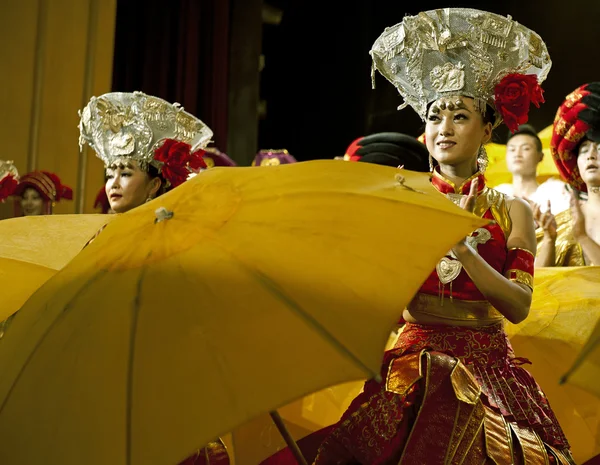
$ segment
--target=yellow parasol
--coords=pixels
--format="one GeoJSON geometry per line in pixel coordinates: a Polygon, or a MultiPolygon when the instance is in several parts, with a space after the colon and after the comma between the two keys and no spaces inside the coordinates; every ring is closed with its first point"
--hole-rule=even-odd
{"type": "Polygon", "coordinates": [[[278,166],[263,170],[248,168],[213,168],[151,202],[115,218],[95,240],[31,297],[15,318],[0,351],[0,463],[35,465],[54,463],[64,465],[167,465],[177,463],[212,439],[253,418],[309,393],[344,382],[378,375],[384,346],[401,311],[438,261],[457,240],[486,222],[456,207],[431,187],[427,174],[398,171],[388,167],[323,160],[278,166]]]}
{"type": "Polygon", "coordinates": [[[4,320],[18,310],[32,294],[60,269],[66,265],[84,246],[101,227],[113,218],[109,215],[46,215],[42,216],[27,216],[0,221],[0,281],[0,321],[4,320]]]}
{"type": "Polygon", "coordinates": [[[581,350],[565,375],[563,376],[562,381],[579,387],[591,393],[600,399],[600,322],[598,309],[600,304],[598,297],[598,289],[600,289],[600,267],[585,267],[589,274],[589,283],[596,292],[596,298],[590,302],[583,302],[580,304],[586,311],[589,315],[586,319],[589,325],[586,329],[590,332],[581,350]]]}
{"type": "Polygon", "coordinates": [[[600,453],[600,398],[583,391],[578,386],[598,394],[598,382],[600,375],[597,363],[587,367],[582,365],[578,374],[566,384],[560,384],[561,376],[573,363],[593,330],[600,314],[600,300],[598,291],[600,284],[600,269],[596,267],[581,267],[569,268],[536,268],[533,301],[529,317],[518,325],[507,323],[506,330],[517,355],[527,357],[533,363],[524,367],[532,373],[545,392],[552,407],[571,444],[573,454],[577,463],[582,463],[600,453]]]}
{"type": "MultiPolygon", "coordinates": [[[[490,143],[485,146],[489,160],[489,164],[485,174],[487,183],[491,188],[502,184],[512,182],[512,175],[508,170],[506,164],[506,145],[502,144],[490,143]]],[[[542,144],[544,156],[537,168],[537,178],[540,183],[545,181],[551,177],[561,178],[557,170],[550,152],[550,143],[552,132],[552,126],[549,126],[538,133],[542,144]]]]}
{"type": "MultiPolygon", "coordinates": [[[[362,390],[365,381],[355,381],[334,386],[312,393],[278,409],[281,416],[294,439],[299,440],[318,430],[338,422],[344,412],[353,400],[362,390]]],[[[279,433],[269,415],[261,415],[233,430],[231,439],[234,446],[235,458],[235,465],[256,465],[287,446],[286,442],[279,433]]]]}

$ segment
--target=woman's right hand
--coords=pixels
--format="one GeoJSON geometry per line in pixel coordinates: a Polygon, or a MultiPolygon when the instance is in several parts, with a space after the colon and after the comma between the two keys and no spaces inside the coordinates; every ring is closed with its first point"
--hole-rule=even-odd
{"type": "MultiPolygon", "coordinates": [[[[468,195],[464,196],[460,199],[459,207],[473,214],[475,206],[477,197],[478,187],[478,179],[474,179],[471,183],[469,193],[468,195]]],[[[461,255],[468,252],[470,248],[466,242],[466,237],[460,241],[453,247],[452,251],[456,257],[460,260],[461,255]]]]}
{"type": "Polygon", "coordinates": [[[542,228],[544,235],[544,239],[549,240],[555,243],[557,236],[557,224],[554,216],[551,212],[551,203],[548,199],[547,206],[547,210],[544,212],[541,211],[540,205],[535,203],[531,202],[533,214],[533,217],[537,225],[542,228]]]}

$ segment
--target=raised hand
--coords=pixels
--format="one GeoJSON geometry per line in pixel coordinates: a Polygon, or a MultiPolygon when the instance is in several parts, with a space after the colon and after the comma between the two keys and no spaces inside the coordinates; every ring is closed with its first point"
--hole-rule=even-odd
{"type": "Polygon", "coordinates": [[[570,195],[570,206],[572,222],[572,233],[575,239],[578,240],[587,236],[585,220],[585,217],[582,210],[580,202],[575,192],[571,190],[570,195]]]}
{"type": "MultiPolygon", "coordinates": [[[[460,208],[461,208],[472,213],[474,210],[477,197],[478,187],[478,179],[474,179],[471,183],[469,193],[467,196],[461,198],[459,204],[460,208]]],[[[466,242],[466,238],[457,243],[453,248],[452,251],[456,257],[460,259],[461,254],[466,252],[469,247],[466,242]]]]}
{"type": "Polygon", "coordinates": [[[478,179],[475,179],[471,182],[469,194],[465,197],[461,198],[459,205],[462,208],[470,212],[474,212],[475,204],[477,198],[478,184],[478,179]]]}
{"type": "Polygon", "coordinates": [[[532,206],[533,216],[535,221],[539,227],[541,227],[544,233],[544,238],[555,241],[557,236],[557,226],[556,221],[554,216],[551,212],[551,203],[548,199],[547,206],[547,210],[544,212],[541,211],[540,205],[533,202],[529,202],[532,206]]]}

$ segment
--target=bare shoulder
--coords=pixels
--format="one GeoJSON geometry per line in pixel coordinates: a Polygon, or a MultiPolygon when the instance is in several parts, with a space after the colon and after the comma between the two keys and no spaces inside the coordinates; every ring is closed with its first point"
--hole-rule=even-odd
{"type": "Polygon", "coordinates": [[[535,224],[531,207],[527,201],[522,199],[510,196],[506,196],[506,201],[512,224],[512,230],[507,243],[509,248],[516,247],[523,248],[534,252],[536,249],[535,224]]]}
{"type": "Polygon", "coordinates": [[[516,215],[520,214],[528,214],[532,215],[532,209],[530,203],[523,199],[519,198],[513,196],[505,195],[505,199],[507,204],[508,209],[512,218],[513,210],[516,215]]]}

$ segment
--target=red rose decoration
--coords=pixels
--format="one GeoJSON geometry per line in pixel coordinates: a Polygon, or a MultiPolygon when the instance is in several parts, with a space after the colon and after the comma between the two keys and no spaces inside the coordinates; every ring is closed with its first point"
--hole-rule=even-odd
{"type": "Polygon", "coordinates": [[[207,151],[201,149],[192,153],[190,157],[189,166],[192,170],[196,172],[202,169],[207,169],[207,165],[203,158],[207,151]]]}
{"type": "Polygon", "coordinates": [[[544,102],[543,91],[539,84],[535,75],[508,74],[495,86],[495,102],[497,111],[499,112],[510,131],[514,133],[520,125],[528,122],[528,115],[531,103],[539,108],[540,104],[544,102]]]}
{"type": "Polygon", "coordinates": [[[164,143],[154,151],[154,159],[162,163],[161,173],[165,179],[169,182],[172,187],[176,187],[186,181],[190,172],[188,166],[191,159],[191,147],[189,144],[172,139],[165,139],[164,143]]]}
{"type": "Polygon", "coordinates": [[[7,198],[14,193],[15,190],[18,185],[17,179],[13,175],[9,174],[3,178],[0,182],[0,201],[4,201],[7,198]]]}

